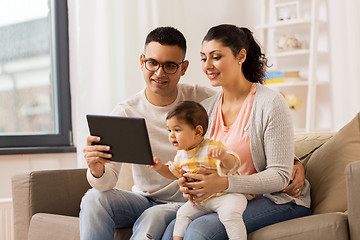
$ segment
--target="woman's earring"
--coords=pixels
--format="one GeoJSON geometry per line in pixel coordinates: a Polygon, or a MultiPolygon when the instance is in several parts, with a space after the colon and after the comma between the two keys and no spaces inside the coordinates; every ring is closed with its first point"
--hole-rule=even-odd
{"type": "Polygon", "coordinates": [[[240,65],[243,63],[240,61],[237,63],[240,65]]]}

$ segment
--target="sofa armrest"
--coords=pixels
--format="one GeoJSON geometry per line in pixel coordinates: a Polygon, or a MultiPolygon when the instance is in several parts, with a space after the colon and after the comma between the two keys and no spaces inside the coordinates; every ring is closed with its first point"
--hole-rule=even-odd
{"type": "Polygon", "coordinates": [[[346,173],[347,191],[348,215],[349,221],[350,239],[360,239],[360,207],[359,203],[360,195],[360,189],[358,186],[360,182],[360,161],[355,161],[357,162],[352,162],[348,164],[345,170],[346,173]]]}
{"type": "Polygon", "coordinates": [[[68,170],[51,170],[37,171],[16,175],[12,177],[12,188],[14,219],[14,240],[27,239],[27,237],[30,221],[32,216],[37,213],[46,213],[70,216],[79,216],[81,198],[90,187],[86,178],[86,169],[70,169],[68,170]]]}

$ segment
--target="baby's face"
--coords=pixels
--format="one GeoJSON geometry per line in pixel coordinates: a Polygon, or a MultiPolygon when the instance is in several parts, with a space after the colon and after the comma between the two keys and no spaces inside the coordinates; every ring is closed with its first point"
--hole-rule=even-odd
{"type": "Polygon", "coordinates": [[[198,143],[195,129],[184,121],[180,120],[175,117],[171,118],[167,120],[167,125],[169,133],[169,140],[172,145],[178,149],[176,150],[189,150],[197,146],[198,143]]]}

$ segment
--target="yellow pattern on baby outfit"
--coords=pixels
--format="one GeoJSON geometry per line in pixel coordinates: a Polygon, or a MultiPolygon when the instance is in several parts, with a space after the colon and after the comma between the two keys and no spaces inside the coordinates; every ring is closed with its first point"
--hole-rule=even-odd
{"type": "MultiPolygon", "coordinates": [[[[235,156],[237,162],[234,167],[234,168],[229,171],[224,170],[220,165],[221,162],[208,154],[209,150],[215,148],[224,146],[220,141],[216,141],[209,139],[204,139],[198,146],[188,151],[182,150],[178,150],[177,154],[175,157],[174,162],[168,162],[169,169],[175,176],[180,177],[180,170],[182,169],[188,172],[193,173],[197,173],[199,168],[202,167],[210,169],[217,170],[220,175],[232,174],[236,174],[240,164],[240,160],[237,154],[227,150],[227,152],[235,156]]],[[[214,197],[222,195],[224,193],[217,193],[209,197],[214,197]]]]}

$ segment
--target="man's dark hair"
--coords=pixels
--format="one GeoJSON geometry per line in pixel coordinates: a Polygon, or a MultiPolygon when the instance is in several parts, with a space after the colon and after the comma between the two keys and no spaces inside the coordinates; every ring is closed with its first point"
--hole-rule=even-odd
{"type": "Polygon", "coordinates": [[[208,126],[208,115],[206,111],[202,105],[193,101],[183,101],[176,105],[174,109],[168,112],[166,119],[167,120],[173,117],[175,117],[179,120],[183,120],[194,128],[199,125],[202,126],[203,130],[203,136],[204,136],[207,130],[208,126]]]}
{"type": "Polygon", "coordinates": [[[185,56],[187,46],[186,45],[186,40],[182,33],[178,30],[172,27],[159,27],[153,30],[147,35],[145,43],[145,48],[152,41],[160,43],[162,45],[177,46],[183,51],[185,56]]]}

